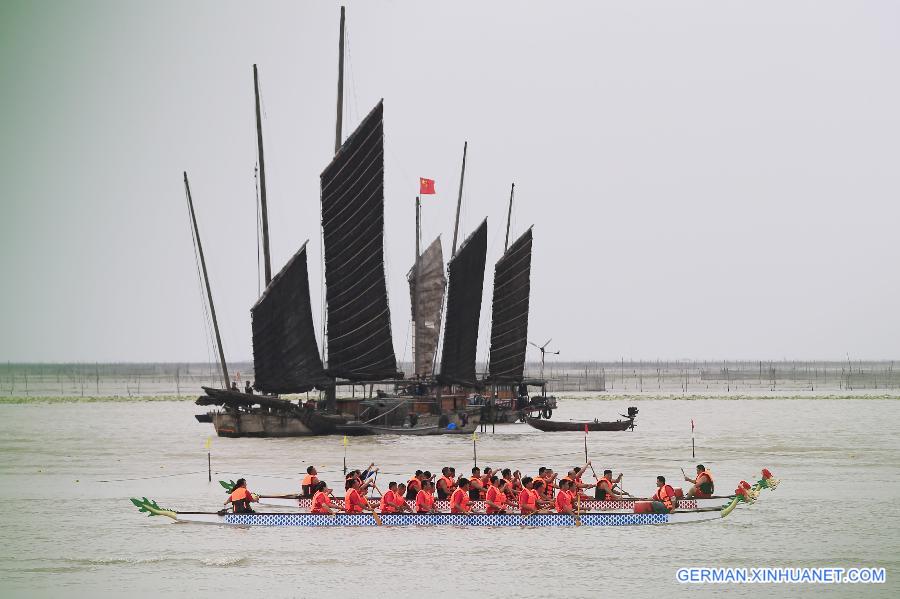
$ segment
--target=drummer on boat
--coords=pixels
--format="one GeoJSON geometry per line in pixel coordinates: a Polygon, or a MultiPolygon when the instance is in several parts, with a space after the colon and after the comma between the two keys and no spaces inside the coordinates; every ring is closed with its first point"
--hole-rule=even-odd
{"type": "Polygon", "coordinates": [[[323,481],[319,481],[315,486],[315,492],[313,496],[310,512],[316,514],[334,514],[333,505],[331,499],[332,489],[328,488],[326,483],[323,481]]]}
{"type": "Polygon", "coordinates": [[[652,498],[652,509],[654,513],[672,513],[678,506],[678,500],[673,489],[670,485],[666,484],[666,480],[664,476],[657,476],[657,490],[652,498]]]}
{"type": "Polygon", "coordinates": [[[693,485],[686,495],[687,498],[708,498],[712,496],[715,491],[713,478],[710,472],[701,463],[696,466],[697,475],[695,479],[691,479],[685,475],[685,481],[692,483],[693,485]]]}
{"type": "Polygon", "coordinates": [[[250,492],[247,488],[247,484],[245,478],[239,478],[235,484],[228,498],[224,503],[226,504],[231,503],[234,514],[247,513],[254,513],[250,505],[253,502],[258,502],[258,496],[250,492]]]}

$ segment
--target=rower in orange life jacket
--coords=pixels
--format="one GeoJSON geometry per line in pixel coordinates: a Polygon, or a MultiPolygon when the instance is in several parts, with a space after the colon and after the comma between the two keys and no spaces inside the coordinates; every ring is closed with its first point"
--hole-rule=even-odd
{"type": "Polygon", "coordinates": [[[694,485],[688,492],[686,498],[707,498],[713,495],[715,491],[713,478],[710,472],[701,464],[696,465],[697,476],[695,479],[691,479],[685,475],[685,481],[692,483],[694,485]]]}
{"type": "Polygon", "coordinates": [[[415,501],[416,513],[432,513],[437,511],[434,505],[435,500],[433,495],[434,487],[434,483],[429,480],[424,480],[422,483],[422,489],[418,493],[415,501]]]}
{"type": "Polygon", "coordinates": [[[667,485],[664,476],[657,476],[657,491],[652,498],[652,508],[654,513],[671,513],[678,505],[678,500],[675,495],[674,489],[669,485],[667,485]]]}
{"type": "Polygon", "coordinates": [[[382,497],[380,503],[380,510],[382,514],[395,513],[397,510],[397,488],[398,486],[396,482],[390,482],[387,491],[382,497]]]}
{"type": "Polygon", "coordinates": [[[239,478],[225,503],[231,503],[234,513],[254,513],[249,504],[258,501],[258,497],[250,492],[246,486],[246,480],[243,478],[239,478]]]}
{"type": "Polygon", "coordinates": [[[437,496],[438,500],[447,500],[454,491],[455,483],[452,474],[452,468],[444,467],[442,470],[442,475],[438,480],[436,486],[437,496]]]}
{"type": "Polygon", "coordinates": [[[315,486],[315,492],[312,499],[312,503],[310,513],[319,514],[331,514],[335,513],[332,509],[331,495],[332,491],[324,481],[319,481],[315,486]]]}
{"type": "Polygon", "coordinates": [[[573,488],[574,483],[566,478],[562,478],[558,484],[558,492],[555,499],[555,508],[557,513],[564,514],[574,514],[575,512],[572,501],[573,494],[569,490],[573,488]]]}
{"type": "Polygon", "coordinates": [[[344,511],[349,514],[357,514],[366,511],[374,511],[359,491],[360,487],[358,478],[350,478],[346,481],[345,486],[344,511]]]}
{"type": "Polygon", "coordinates": [[[613,491],[613,487],[621,481],[623,475],[621,473],[614,479],[612,470],[608,469],[603,471],[603,477],[597,480],[595,499],[610,501],[623,499],[624,495],[618,494],[613,491]]]}
{"type": "Polygon", "coordinates": [[[518,505],[520,512],[524,515],[530,514],[538,511],[538,494],[533,488],[533,479],[530,477],[526,477],[522,480],[523,488],[518,495],[518,505]]]}
{"type": "Polygon", "coordinates": [[[502,513],[506,513],[507,501],[508,501],[507,494],[510,490],[509,486],[504,479],[499,479],[496,484],[491,486],[485,499],[486,505],[486,513],[491,514],[502,513]]]}
{"type": "Polygon", "coordinates": [[[483,472],[481,479],[481,484],[482,486],[480,494],[480,499],[484,500],[494,478],[496,478],[494,470],[489,467],[486,467],[483,472]]]}
{"type": "Polygon", "coordinates": [[[315,489],[318,485],[317,471],[314,466],[309,466],[306,471],[307,473],[302,480],[301,485],[301,497],[311,497],[315,491],[315,489]]]}
{"type": "Polygon", "coordinates": [[[469,481],[463,477],[458,480],[457,488],[451,496],[450,501],[450,510],[451,514],[469,514],[474,513],[469,504],[469,481]]]}
{"type": "Polygon", "coordinates": [[[409,501],[414,501],[422,487],[422,481],[424,478],[424,474],[422,470],[416,470],[415,475],[406,483],[407,491],[405,499],[409,501]]]}
{"type": "Polygon", "coordinates": [[[471,471],[471,477],[468,479],[469,483],[469,487],[468,492],[470,501],[478,501],[483,498],[485,491],[480,469],[477,467],[473,467],[471,471]]]}

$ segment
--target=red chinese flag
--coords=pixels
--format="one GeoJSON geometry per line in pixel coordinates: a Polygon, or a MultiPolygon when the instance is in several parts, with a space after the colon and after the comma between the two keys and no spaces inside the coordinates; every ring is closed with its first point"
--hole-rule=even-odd
{"type": "Polygon", "coordinates": [[[589,434],[588,433],[588,425],[586,422],[584,428],[585,435],[589,434]]]}
{"type": "Polygon", "coordinates": [[[432,195],[436,193],[435,188],[435,180],[420,177],[420,195],[432,195]]]}
{"type": "Polygon", "coordinates": [[[693,433],[694,430],[694,422],[692,418],[691,420],[691,427],[693,433]]]}

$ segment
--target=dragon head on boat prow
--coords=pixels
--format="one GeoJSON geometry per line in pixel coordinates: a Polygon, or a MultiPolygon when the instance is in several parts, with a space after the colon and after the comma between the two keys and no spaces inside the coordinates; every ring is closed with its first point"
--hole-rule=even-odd
{"type": "Polygon", "coordinates": [[[162,508],[153,500],[152,501],[145,497],[141,499],[131,498],[131,502],[138,508],[140,512],[144,512],[148,513],[148,517],[157,515],[166,516],[174,520],[177,519],[177,515],[175,511],[162,508]]]}

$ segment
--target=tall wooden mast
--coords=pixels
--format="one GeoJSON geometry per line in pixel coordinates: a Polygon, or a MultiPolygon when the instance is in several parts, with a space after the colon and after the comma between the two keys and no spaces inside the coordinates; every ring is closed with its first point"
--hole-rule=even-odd
{"type": "Polygon", "coordinates": [[[260,177],[260,207],[262,227],[262,237],[264,260],[265,284],[269,285],[272,277],[269,244],[267,210],[267,200],[266,183],[264,161],[264,154],[261,119],[261,112],[257,65],[254,63],[253,68],[255,99],[255,110],[257,130],[258,153],[260,177]]]}
{"type": "Polygon", "coordinates": [[[184,183],[189,210],[193,228],[195,242],[200,261],[205,284],[218,352],[224,380],[224,388],[228,389],[230,379],[227,368],[213,301],[205,260],[194,210],[192,200],[187,174],[184,171],[184,183]]]}
{"type": "Polygon", "coordinates": [[[345,7],[341,5],[340,20],[339,49],[339,70],[337,94],[337,113],[335,143],[335,155],[338,152],[342,144],[342,120],[343,98],[344,53],[345,17],[345,7]]]}
{"type": "Polygon", "coordinates": [[[417,354],[418,350],[416,341],[417,339],[417,331],[420,318],[419,309],[420,269],[420,247],[421,225],[421,209],[420,196],[416,196],[416,222],[415,259],[413,269],[414,282],[413,305],[413,311],[414,315],[412,328],[413,330],[412,347],[413,363],[413,373],[414,377],[418,377],[417,366],[418,365],[417,354]]]}
{"type": "Polygon", "coordinates": [[[467,140],[464,143],[464,149],[462,162],[460,183],[459,187],[458,200],[455,222],[453,242],[452,247],[451,258],[455,255],[457,246],[458,232],[458,228],[460,216],[461,203],[463,191],[466,160],[467,146],[467,140]]]}
{"type": "Polygon", "coordinates": [[[513,203],[514,191],[515,184],[512,183],[509,202],[508,217],[506,232],[505,244],[504,253],[508,248],[509,234],[510,228],[512,207],[513,203]]]}

